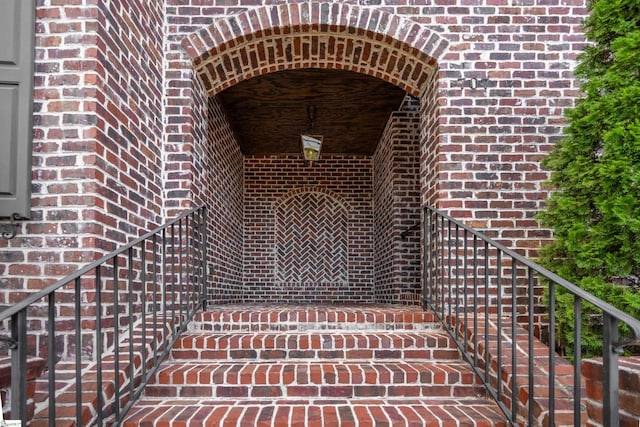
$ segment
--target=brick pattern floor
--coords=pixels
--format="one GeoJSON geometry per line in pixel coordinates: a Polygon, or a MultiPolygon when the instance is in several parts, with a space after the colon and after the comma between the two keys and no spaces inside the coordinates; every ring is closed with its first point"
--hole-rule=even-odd
{"type": "Polygon", "coordinates": [[[145,390],[145,395],[131,410],[123,425],[127,427],[142,426],[374,426],[507,426],[506,422],[496,406],[484,397],[484,389],[469,367],[464,363],[450,338],[440,329],[433,315],[411,307],[375,306],[274,307],[245,305],[220,307],[198,315],[190,330],[176,342],[169,361],[165,362],[145,390]]]}

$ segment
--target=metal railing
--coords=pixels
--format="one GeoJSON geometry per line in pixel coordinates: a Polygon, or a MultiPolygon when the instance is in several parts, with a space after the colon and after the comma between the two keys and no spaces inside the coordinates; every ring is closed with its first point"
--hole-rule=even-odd
{"type": "Polygon", "coordinates": [[[413,225],[407,228],[403,231],[400,234],[401,239],[405,240],[407,236],[414,231],[419,230],[420,230],[422,224],[420,223],[422,222],[418,222],[413,225]]]}
{"type": "Polygon", "coordinates": [[[118,423],[123,419],[197,310],[203,307],[205,294],[207,239],[206,212],[204,207],[198,207],[120,248],[0,313],[0,325],[11,334],[2,338],[10,343],[11,369],[11,416],[26,425],[27,418],[47,420],[50,426],[56,425],[56,420],[65,417],[77,425],[100,425],[118,423]],[[30,385],[34,395],[28,398],[26,373],[29,359],[45,359],[45,370],[38,383],[30,385]],[[75,408],[63,408],[65,401],[75,408]]]}
{"type": "Polygon", "coordinates": [[[512,425],[584,425],[583,382],[581,370],[582,306],[587,302],[600,311],[603,321],[603,425],[612,427],[620,424],[618,385],[618,357],[622,347],[640,344],[640,321],[597,298],[551,272],[434,208],[425,207],[423,224],[424,290],[423,300],[426,307],[434,311],[453,338],[464,357],[472,366],[491,395],[512,425]],[[573,338],[575,345],[574,369],[569,362],[557,355],[554,350],[556,327],[555,309],[558,288],[573,296],[575,317],[573,338]],[[624,339],[619,338],[619,327],[626,323],[629,331],[624,339]],[[546,335],[548,347],[534,338],[534,334],[546,335]],[[549,284],[546,292],[541,292],[539,281],[549,284]]]}

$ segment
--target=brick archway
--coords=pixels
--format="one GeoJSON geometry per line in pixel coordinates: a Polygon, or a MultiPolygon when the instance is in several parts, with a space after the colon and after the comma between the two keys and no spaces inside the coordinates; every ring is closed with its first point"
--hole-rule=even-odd
{"type": "Polygon", "coordinates": [[[201,77],[208,95],[212,96],[241,81],[267,73],[298,68],[328,68],[349,70],[370,75],[397,85],[416,97],[425,93],[437,70],[437,60],[448,47],[448,42],[435,32],[413,21],[378,10],[340,3],[306,2],[263,7],[217,19],[211,24],[184,38],[181,44],[193,62],[197,74],[201,77]]]}
{"type": "MultiPolygon", "coordinates": [[[[374,8],[349,4],[306,1],[251,8],[237,14],[212,19],[203,27],[183,37],[169,63],[172,70],[168,72],[166,120],[167,186],[171,198],[167,203],[169,213],[174,207],[193,202],[211,205],[211,215],[220,219],[213,231],[214,240],[228,244],[215,248],[213,256],[218,264],[213,280],[212,301],[222,295],[241,300],[264,299],[266,288],[277,299],[284,292],[303,292],[302,288],[279,286],[287,281],[308,277],[286,271],[279,282],[264,276],[264,264],[273,265],[277,262],[271,247],[262,245],[264,233],[269,234],[276,223],[270,220],[246,233],[237,232],[232,239],[223,239],[230,231],[235,232],[242,220],[240,203],[248,203],[253,211],[244,217],[260,214],[265,197],[248,202],[236,189],[248,185],[238,173],[243,168],[234,166],[243,160],[216,94],[249,78],[280,71],[308,68],[319,68],[353,71],[386,81],[419,98],[419,175],[420,203],[436,204],[439,196],[440,96],[444,94],[438,65],[448,51],[449,45],[442,35],[414,21],[374,8]],[[253,243],[240,253],[232,244],[239,239],[253,243]],[[244,265],[241,275],[234,273],[239,265],[244,265]],[[211,176],[205,180],[201,171],[207,171],[211,176]],[[221,182],[226,184],[219,188],[213,184],[221,182]]],[[[321,297],[333,298],[334,293],[354,292],[354,298],[368,301],[373,273],[369,267],[373,260],[366,257],[354,256],[347,282],[342,283],[343,275],[317,278],[323,283],[340,283],[339,292],[328,289],[321,297]]],[[[373,242],[363,241],[372,234],[368,231],[357,235],[362,241],[348,247],[360,248],[372,247],[373,242]]],[[[333,167],[343,167],[344,163],[335,161],[324,164],[329,177],[333,167]]],[[[353,197],[355,209],[369,209],[368,205],[353,197]]],[[[317,218],[298,216],[304,223],[312,223],[317,218]]],[[[263,163],[257,160],[248,164],[255,167],[263,163]]],[[[299,202],[325,203],[324,199],[299,202]]]]}

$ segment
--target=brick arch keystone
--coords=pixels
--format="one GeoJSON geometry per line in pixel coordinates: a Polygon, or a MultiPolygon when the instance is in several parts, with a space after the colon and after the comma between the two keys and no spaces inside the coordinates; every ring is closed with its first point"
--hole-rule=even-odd
{"type": "Polygon", "coordinates": [[[267,73],[291,69],[308,68],[321,68],[342,69],[370,75],[396,85],[417,97],[424,92],[437,68],[437,61],[448,47],[448,42],[437,33],[421,24],[384,11],[340,2],[307,2],[258,7],[235,15],[218,18],[211,24],[184,38],[181,43],[194,65],[196,71],[203,81],[209,97],[244,80],[267,73]]]}

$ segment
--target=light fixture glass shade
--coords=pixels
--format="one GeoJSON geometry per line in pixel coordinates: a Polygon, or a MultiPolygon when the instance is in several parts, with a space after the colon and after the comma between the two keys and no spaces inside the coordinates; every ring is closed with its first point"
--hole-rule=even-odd
{"type": "Polygon", "coordinates": [[[321,147],[323,139],[323,135],[307,134],[301,134],[302,149],[305,160],[309,160],[311,161],[319,159],[321,147]]]}

